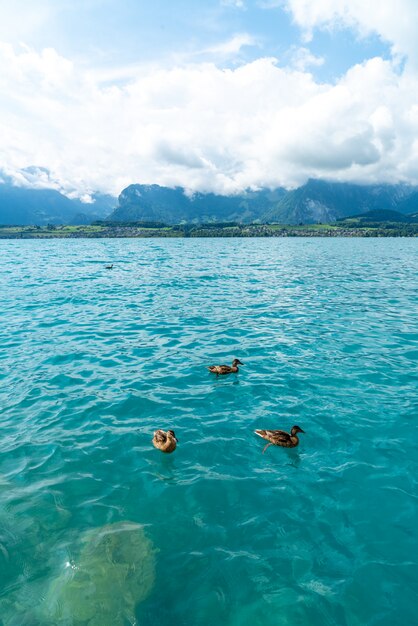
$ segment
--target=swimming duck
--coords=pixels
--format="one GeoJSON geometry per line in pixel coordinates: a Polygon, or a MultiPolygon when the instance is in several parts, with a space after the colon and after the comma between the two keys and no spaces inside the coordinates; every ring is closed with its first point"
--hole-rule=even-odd
{"type": "Polygon", "coordinates": [[[107,264],[106,269],[113,269],[113,264],[109,265],[108,266],[107,264]]]}
{"type": "Polygon", "coordinates": [[[290,434],[284,431],[280,430],[256,430],[254,431],[257,435],[270,442],[264,447],[263,452],[271,445],[282,446],[280,447],[293,448],[298,446],[299,442],[298,433],[305,433],[298,425],[294,425],[291,430],[290,434]]]}
{"type": "Polygon", "coordinates": [[[152,440],[154,447],[160,450],[165,453],[171,453],[175,450],[178,441],[173,430],[164,431],[160,429],[154,432],[154,436],[152,440]]]}
{"type": "Polygon", "coordinates": [[[217,375],[224,375],[232,373],[237,373],[239,370],[238,365],[244,365],[239,359],[234,359],[231,366],[225,365],[213,365],[208,367],[209,371],[217,375]]]}

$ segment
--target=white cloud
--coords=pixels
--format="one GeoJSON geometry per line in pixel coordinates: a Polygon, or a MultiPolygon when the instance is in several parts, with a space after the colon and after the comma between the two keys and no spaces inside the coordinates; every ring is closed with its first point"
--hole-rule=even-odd
{"type": "Polygon", "coordinates": [[[221,3],[224,6],[230,6],[242,9],[243,8],[245,8],[245,5],[244,0],[222,0],[221,3]]]}
{"type": "Polygon", "coordinates": [[[229,57],[238,55],[244,47],[256,46],[257,42],[255,38],[247,33],[240,33],[235,35],[226,41],[209,47],[198,51],[193,54],[194,57],[202,56],[215,57],[225,59],[229,57]]]}
{"type": "Polygon", "coordinates": [[[310,50],[305,47],[301,47],[297,48],[296,47],[290,50],[291,62],[291,66],[296,69],[300,71],[305,71],[310,67],[319,66],[323,65],[324,61],[325,61],[323,57],[319,57],[312,54],[310,50]]]}
{"type": "Polygon", "coordinates": [[[418,184],[418,77],[409,71],[401,74],[391,62],[376,58],[352,68],[335,85],[317,83],[311,74],[300,69],[281,68],[274,59],[263,58],[233,69],[222,69],[211,63],[198,63],[169,68],[135,65],[107,75],[80,67],[51,49],[38,52],[25,48],[17,50],[8,45],[0,45],[0,169],[21,184],[51,186],[82,197],[98,190],[117,194],[126,185],[136,182],[182,185],[189,189],[233,193],[248,187],[296,186],[311,177],[370,182],[400,180],[418,184]]]}
{"type": "Polygon", "coordinates": [[[283,4],[292,14],[295,22],[305,31],[306,39],[310,39],[313,28],[326,28],[351,27],[356,29],[363,37],[373,33],[378,34],[381,38],[391,44],[394,55],[407,56],[410,63],[416,68],[418,64],[418,41],[417,34],[418,12],[418,0],[381,0],[377,3],[363,0],[283,0],[283,4]]]}
{"type": "Polygon", "coordinates": [[[282,7],[284,3],[284,0],[258,0],[257,5],[259,7],[263,9],[273,9],[282,7]]]}

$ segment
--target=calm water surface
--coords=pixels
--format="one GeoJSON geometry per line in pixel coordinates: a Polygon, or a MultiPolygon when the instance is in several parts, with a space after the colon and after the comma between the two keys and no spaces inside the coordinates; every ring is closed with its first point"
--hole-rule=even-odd
{"type": "Polygon", "coordinates": [[[409,626],[417,623],[418,553],[416,538],[418,494],[417,412],[418,408],[418,239],[268,239],[0,241],[0,289],[0,625],[37,625],[117,626],[131,623],[156,626],[409,626]],[[55,609],[66,603],[59,581],[88,566],[82,552],[91,531],[126,521],[140,524],[154,551],[155,575],[152,591],[135,609],[135,619],[121,613],[110,616],[98,605],[96,618],[71,617],[71,608],[55,609]],[[306,432],[297,451],[270,447],[262,456],[263,441],[252,434],[255,428],[288,428],[298,423],[306,432]],[[174,428],[180,442],[174,455],[164,456],[150,444],[154,428],[174,428]],[[245,363],[239,374],[218,380],[205,370],[207,364],[230,361],[236,356],[245,363]],[[103,269],[106,262],[114,262],[113,271],[103,269]]]}

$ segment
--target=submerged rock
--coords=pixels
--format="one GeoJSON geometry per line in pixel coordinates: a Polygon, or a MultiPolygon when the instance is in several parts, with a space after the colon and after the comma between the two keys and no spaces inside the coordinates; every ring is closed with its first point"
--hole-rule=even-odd
{"type": "Polygon", "coordinates": [[[78,559],[74,564],[68,566],[50,585],[40,609],[40,617],[43,623],[66,626],[123,626],[135,623],[135,607],[149,595],[154,584],[155,572],[155,552],[151,542],[146,536],[141,525],[131,522],[121,522],[94,529],[86,532],[81,541],[83,546],[78,559]]]}

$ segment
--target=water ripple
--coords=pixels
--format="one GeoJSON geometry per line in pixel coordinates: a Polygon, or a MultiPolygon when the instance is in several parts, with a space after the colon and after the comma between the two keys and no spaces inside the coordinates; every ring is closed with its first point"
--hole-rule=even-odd
{"type": "MultiPolygon", "coordinates": [[[[62,574],[63,563],[77,563],[80,536],[90,529],[127,520],[141,524],[158,550],[154,591],[137,609],[138,623],[156,625],[177,624],[241,626],[273,625],[408,626],[414,624],[418,564],[414,544],[418,498],[416,426],[418,377],[418,245],[416,240],[280,240],[185,240],[1,241],[0,290],[2,305],[0,371],[0,625],[39,625],[39,605],[62,574]],[[306,432],[297,451],[270,448],[262,455],[263,444],[252,432],[257,428],[289,428],[297,422],[306,432]],[[174,456],[160,455],[150,444],[156,427],[175,428],[180,443],[174,456]],[[219,380],[206,371],[206,364],[231,361],[237,355],[245,364],[238,375],[219,380]],[[103,269],[110,259],[115,265],[111,273],[103,269]]],[[[43,614],[42,626],[56,624],[43,614]]]]}

